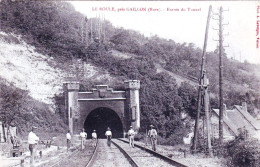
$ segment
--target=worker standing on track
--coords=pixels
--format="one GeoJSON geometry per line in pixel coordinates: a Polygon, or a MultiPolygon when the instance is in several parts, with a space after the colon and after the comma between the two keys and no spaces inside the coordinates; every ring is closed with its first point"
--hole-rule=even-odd
{"type": "Polygon", "coordinates": [[[130,126],[130,128],[128,132],[129,141],[130,147],[133,147],[134,149],[134,139],[135,133],[132,126],[130,126]]]}
{"type": "Polygon", "coordinates": [[[96,130],[93,130],[92,135],[93,148],[94,147],[95,147],[97,140],[97,135],[96,130]]]}
{"type": "Polygon", "coordinates": [[[106,137],[107,135],[107,144],[110,148],[111,145],[112,133],[110,128],[108,127],[106,132],[105,135],[106,137]]]}
{"type": "Polygon", "coordinates": [[[71,137],[69,129],[67,135],[66,133],[67,145],[67,151],[68,153],[71,143],[71,137]]]}
{"type": "Polygon", "coordinates": [[[85,147],[85,143],[87,136],[87,134],[83,128],[81,134],[80,132],[81,144],[81,149],[82,151],[85,147]]]}
{"type": "Polygon", "coordinates": [[[28,136],[28,141],[31,158],[30,156],[30,166],[33,167],[34,167],[34,160],[36,149],[37,148],[35,148],[39,140],[39,138],[34,132],[36,128],[37,130],[37,128],[33,126],[31,131],[28,136]]]}
{"type": "Polygon", "coordinates": [[[149,136],[151,143],[153,152],[154,151],[156,151],[157,139],[157,132],[153,125],[150,125],[150,130],[148,132],[148,138],[149,136]]]}

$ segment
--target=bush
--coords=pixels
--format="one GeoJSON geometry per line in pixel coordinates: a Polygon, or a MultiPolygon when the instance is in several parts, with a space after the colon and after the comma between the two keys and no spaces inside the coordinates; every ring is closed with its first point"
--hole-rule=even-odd
{"type": "Polygon", "coordinates": [[[259,141],[250,137],[248,137],[248,133],[246,130],[242,129],[241,131],[240,129],[240,134],[232,141],[228,142],[226,146],[225,147],[227,151],[228,159],[227,165],[231,167],[259,167],[260,165],[260,152],[259,141]]]}

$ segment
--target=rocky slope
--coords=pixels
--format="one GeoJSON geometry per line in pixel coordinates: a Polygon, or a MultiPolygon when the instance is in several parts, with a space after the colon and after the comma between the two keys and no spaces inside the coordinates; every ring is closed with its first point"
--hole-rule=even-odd
{"type": "Polygon", "coordinates": [[[112,79],[109,74],[105,71],[97,68],[89,64],[78,61],[71,61],[68,69],[68,64],[63,64],[54,60],[49,56],[38,53],[37,52],[35,47],[28,44],[20,38],[21,36],[13,34],[8,34],[0,31],[0,67],[1,71],[0,73],[0,77],[4,79],[8,82],[13,84],[17,87],[24,90],[28,90],[31,97],[46,104],[53,105],[53,99],[54,95],[62,92],[62,86],[64,81],[73,74],[73,70],[75,70],[75,66],[80,64],[83,70],[83,79],[90,80],[94,78],[97,81],[110,80],[112,79]]]}

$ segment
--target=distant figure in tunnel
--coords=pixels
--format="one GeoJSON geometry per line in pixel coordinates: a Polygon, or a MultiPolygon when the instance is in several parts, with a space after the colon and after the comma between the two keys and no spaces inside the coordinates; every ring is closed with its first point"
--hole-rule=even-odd
{"type": "Polygon", "coordinates": [[[157,139],[157,132],[153,125],[150,125],[150,130],[148,132],[148,138],[149,136],[151,143],[153,152],[154,151],[156,151],[157,139]]]}
{"type": "Polygon", "coordinates": [[[35,129],[36,129],[38,128],[33,126],[31,131],[28,136],[28,141],[31,158],[30,156],[30,166],[33,167],[34,167],[34,160],[36,149],[35,151],[36,147],[36,146],[39,140],[39,137],[34,133],[35,129]]]}
{"type": "Polygon", "coordinates": [[[134,139],[135,133],[132,126],[130,126],[130,128],[128,132],[129,141],[130,147],[133,147],[134,149],[134,139]]]}
{"type": "Polygon", "coordinates": [[[87,136],[87,134],[83,128],[81,134],[80,132],[81,144],[81,149],[83,150],[85,147],[85,143],[87,136]]]}
{"type": "Polygon", "coordinates": [[[67,143],[67,153],[69,151],[71,143],[71,137],[69,129],[66,135],[67,143]]]}
{"type": "Polygon", "coordinates": [[[93,146],[95,147],[97,140],[97,135],[96,130],[93,130],[92,134],[92,138],[93,146]]]}
{"type": "Polygon", "coordinates": [[[107,136],[107,144],[110,148],[111,145],[111,142],[112,134],[111,130],[108,126],[106,133],[105,132],[105,136],[107,136]]]}

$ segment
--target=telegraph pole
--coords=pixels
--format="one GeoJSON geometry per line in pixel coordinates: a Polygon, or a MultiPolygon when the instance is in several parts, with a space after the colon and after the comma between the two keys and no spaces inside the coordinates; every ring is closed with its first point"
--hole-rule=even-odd
{"type": "Polygon", "coordinates": [[[223,40],[224,42],[223,35],[223,26],[228,24],[223,24],[223,15],[224,9],[223,11],[222,5],[219,10],[219,14],[214,14],[218,16],[218,19],[215,19],[219,21],[219,28],[214,30],[218,30],[219,34],[219,39],[217,40],[219,43],[218,48],[219,46],[219,137],[220,147],[223,146],[223,137],[224,139],[223,132],[223,56],[224,52],[223,48],[228,46],[223,46],[223,40]]]}
{"type": "Polygon", "coordinates": [[[208,89],[209,85],[209,81],[206,74],[206,70],[203,75],[203,84],[204,96],[203,94],[204,98],[204,106],[206,121],[206,126],[207,140],[207,144],[208,152],[210,157],[213,157],[213,155],[211,143],[211,128],[210,128],[211,126],[209,112],[209,94],[208,89]]]}
{"type": "Polygon", "coordinates": [[[219,139],[221,147],[223,144],[223,89],[222,91],[223,83],[223,79],[222,81],[223,73],[223,63],[222,59],[223,55],[223,31],[222,22],[223,16],[222,18],[223,9],[224,8],[220,7],[219,14],[219,99],[220,97],[219,102],[219,139]]]}
{"type": "Polygon", "coordinates": [[[209,8],[207,22],[206,29],[204,41],[204,45],[203,49],[202,60],[201,68],[199,81],[198,100],[197,112],[195,124],[194,133],[193,148],[193,152],[197,152],[197,143],[198,139],[199,123],[200,114],[201,110],[202,96],[202,90],[203,80],[205,68],[206,53],[207,43],[208,35],[208,31],[210,20],[212,7],[210,5],[209,8]]]}

